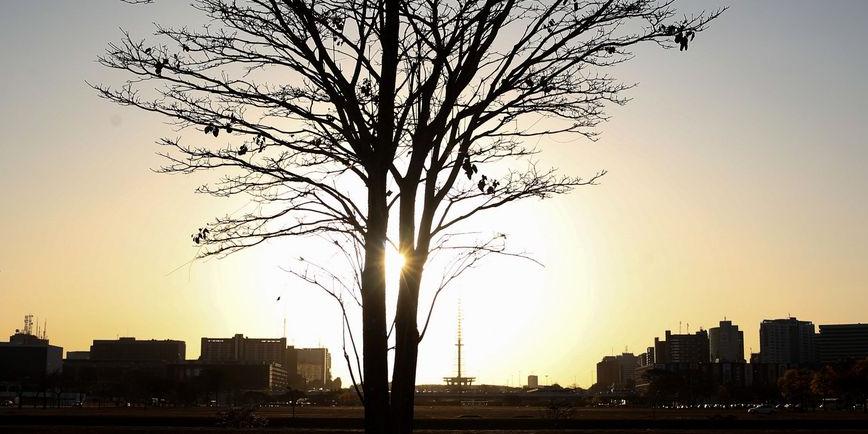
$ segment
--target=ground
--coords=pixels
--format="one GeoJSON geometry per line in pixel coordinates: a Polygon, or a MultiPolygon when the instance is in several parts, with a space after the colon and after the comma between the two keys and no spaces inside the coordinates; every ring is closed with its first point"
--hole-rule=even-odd
{"type": "MultiPolygon", "coordinates": [[[[426,406],[417,408],[418,433],[427,434],[458,432],[462,434],[493,434],[497,433],[524,434],[540,432],[586,434],[601,432],[609,434],[685,434],[698,431],[707,434],[720,434],[745,431],[755,434],[792,434],[828,431],[844,434],[868,433],[868,414],[860,412],[783,412],[762,416],[749,414],[744,410],[726,410],[706,409],[674,410],[578,408],[570,420],[553,421],[542,407],[486,407],[426,406]]],[[[290,433],[358,433],[362,409],[357,407],[298,407],[293,418],[292,408],[263,408],[257,414],[271,421],[272,428],[253,430],[233,430],[213,427],[216,408],[171,409],[111,408],[23,409],[0,409],[0,433],[40,433],[63,434],[98,433],[168,433],[186,431],[201,433],[285,432],[290,433]]]]}

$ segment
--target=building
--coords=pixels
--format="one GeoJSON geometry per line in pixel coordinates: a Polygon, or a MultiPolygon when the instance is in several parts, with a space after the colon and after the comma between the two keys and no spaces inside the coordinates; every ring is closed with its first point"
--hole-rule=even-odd
{"type": "Polygon", "coordinates": [[[216,363],[197,361],[191,361],[183,363],[176,363],[168,365],[168,378],[175,383],[186,383],[200,381],[204,381],[207,386],[215,388],[214,393],[227,393],[251,391],[266,392],[280,392],[286,390],[288,383],[288,376],[286,371],[280,364],[271,362],[222,362],[216,363]]]}
{"type": "Polygon", "coordinates": [[[66,351],[66,360],[90,360],[90,351],[66,351]]]}
{"type": "Polygon", "coordinates": [[[615,356],[604,356],[602,360],[597,363],[597,384],[609,388],[621,388],[635,382],[636,378],[636,369],[638,366],[638,358],[631,353],[625,353],[615,356]]]}
{"type": "Polygon", "coordinates": [[[608,388],[613,387],[620,383],[620,364],[615,356],[604,356],[602,360],[596,364],[596,384],[608,388]]]}
{"type": "Polygon", "coordinates": [[[140,388],[142,384],[152,384],[163,381],[167,378],[167,368],[168,364],[184,362],[186,352],[186,342],[176,340],[139,340],[133,337],[122,337],[115,340],[94,340],[89,351],[74,351],[69,353],[63,363],[64,378],[68,383],[99,390],[103,397],[113,397],[132,382],[136,382],[140,388]]]}
{"type": "Polygon", "coordinates": [[[709,328],[708,332],[710,359],[713,362],[745,362],[744,353],[744,342],[743,331],[739,330],[737,325],[733,325],[731,321],[724,320],[720,322],[718,327],[709,328]]]}
{"type": "Polygon", "coordinates": [[[858,359],[862,359],[868,357],[868,324],[838,324],[834,325],[819,325],[819,333],[814,336],[817,355],[817,360],[822,363],[831,363],[858,359]]]}
{"type": "Polygon", "coordinates": [[[640,367],[644,367],[649,366],[654,364],[654,347],[648,347],[645,352],[637,356],[637,365],[640,367]]]}
{"type": "Polygon", "coordinates": [[[760,326],[760,349],[759,362],[769,364],[810,364],[816,362],[816,356],[814,344],[814,324],[809,321],[800,321],[793,317],[785,319],[763,320],[760,326]]]}
{"type": "Polygon", "coordinates": [[[285,338],[248,338],[239,333],[231,338],[212,338],[202,337],[201,342],[201,354],[199,360],[205,362],[252,362],[261,363],[268,362],[279,363],[293,372],[295,369],[295,352],[293,347],[287,347],[285,338]]]}
{"type": "Polygon", "coordinates": [[[655,366],[656,371],[678,374],[687,387],[696,390],[703,390],[707,393],[711,392],[720,386],[731,386],[742,388],[750,385],[752,380],[751,365],[743,362],[707,362],[689,363],[683,362],[659,364],[655,366]]]}
{"type": "Polygon", "coordinates": [[[98,361],[122,361],[145,362],[158,362],[173,363],[185,360],[185,342],[174,340],[137,340],[133,337],[122,337],[116,340],[94,340],[90,349],[89,360],[98,361]]]}
{"type": "Polygon", "coordinates": [[[327,348],[296,348],[297,357],[298,373],[306,380],[309,385],[316,387],[325,387],[331,380],[331,357],[327,348]]]}
{"type": "Polygon", "coordinates": [[[51,345],[45,335],[39,336],[33,335],[29,327],[25,327],[24,331],[18,330],[9,338],[9,342],[0,342],[0,382],[35,385],[50,375],[59,373],[62,369],[62,360],[63,348],[51,345]]]}
{"type": "Polygon", "coordinates": [[[654,354],[654,364],[675,363],[693,363],[708,362],[710,359],[708,332],[704,330],[700,330],[693,334],[672,334],[670,330],[665,330],[665,341],[655,337],[654,354]]]}
{"type": "Polygon", "coordinates": [[[752,386],[757,389],[765,389],[771,391],[778,391],[778,381],[789,369],[799,369],[801,364],[762,363],[757,361],[753,361],[746,365],[747,384],[752,386]]]}
{"type": "Polygon", "coordinates": [[[530,388],[538,388],[539,386],[539,380],[537,375],[528,375],[527,380],[527,387],[530,388]]]}
{"type": "Polygon", "coordinates": [[[286,338],[249,338],[241,334],[237,334],[230,338],[212,338],[202,337],[201,342],[201,352],[199,361],[209,363],[277,363],[286,371],[289,385],[294,388],[301,388],[305,386],[305,381],[302,376],[298,361],[298,349],[286,345],[286,338]]]}

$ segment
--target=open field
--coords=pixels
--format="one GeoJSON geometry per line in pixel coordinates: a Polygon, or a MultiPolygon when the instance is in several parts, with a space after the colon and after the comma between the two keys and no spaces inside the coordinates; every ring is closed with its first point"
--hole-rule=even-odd
{"type": "MultiPolygon", "coordinates": [[[[719,434],[737,431],[773,434],[806,432],[868,433],[868,414],[857,412],[783,412],[762,416],[749,414],[744,410],[716,410],[712,409],[662,410],[597,408],[577,409],[571,419],[551,420],[541,407],[464,407],[426,406],[417,408],[417,426],[420,433],[460,432],[465,434],[500,431],[519,434],[538,432],[586,433],[603,432],[614,434],[643,433],[673,434],[700,431],[710,434],[719,434]]],[[[0,432],[45,433],[58,434],[74,433],[155,432],[167,433],[189,430],[200,433],[282,432],[360,433],[362,409],[357,407],[298,407],[293,418],[291,408],[263,408],[257,414],[269,420],[269,428],[256,430],[231,430],[214,428],[216,408],[161,409],[124,408],[0,409],[0,432]]]]}
{"type": "MultiPolygon", "coordinates": [[[[4,427],[4,433],[15,434],[80,434],[93,433],[98,434],[121,433],[139,434],[146,433],[153,433],[168,434],[182,432],[190,432],[199,434],[281,433],[346,434],[361,434],[362,430],[329,430],[307,429],[284,429],[278,428],[250,430],[242,430],[211,428],[185,428],[159,427],[84,427],[52,426],[36,427],[28,426],[26,427],[4,427]]],[[[688,434],[696,432],[695,430],[630,429],[632,430],[606,430],[605,434],[688,434]]],[[[599,433],[599,430],[568,430],[518,430],[498,431],[511,434],[534,434],[538,433],[563,434],[590,434],[599,433]]],[[[824,432],[820,430],[793,430],[760,429],[745,431],[753,434],[804,434],[824,432]]],[[[416,434],[445,434],[450,433],[473,434],[496,434],[490,430],[465,430],[455,431],[433,430],[415,430],[416,434]]],[[[740,431],[712,429],[701,431],[705,434],[727,434],[740,431]]],[[[835,430],[835,434],[865,434],[868,430],[835,430]]]]}
{"type": "MultiPolygon", "coordinates": [[[[657,409],[653,411],[647,408],[604,408],[589,407],[575,409],[572,420],[698,420],[714,418],[723,418],[741,420],[861,420],[868,423],[868,413],[853,411],[814,411],[794,412],[782,411],[769,415],[753,415],[742,409],[657,409]]],[[[45,417],[121,417],[144,418],[213,418],[219,409],[204,407],[182,408],[134,408],[112,407],[79,407],[75,408],[22,408],[0,408],[0,417],[17,415],[45,417]]],[[[436,419],[548,419],[544,407],[524,406],[416,406],[416,416],[417,420],[436,419]]],[[[261,408],[256,413],[267,418],[332,419],[357,419],[363,416],[363,407],[333,407],[299,406],[294,411],[291,407],[261,408]]]]}

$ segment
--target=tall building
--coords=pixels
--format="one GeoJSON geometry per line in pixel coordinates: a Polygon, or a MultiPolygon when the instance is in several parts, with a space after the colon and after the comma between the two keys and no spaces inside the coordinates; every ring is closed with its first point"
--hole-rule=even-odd
{"type": "Polygon", "coordinates": [[[62,368],[62,358],[63,348],[49,344],[49,340],[43,335],[38,336],[31,333],[32,316],[28,315],[25,321],[25,330],[18,330],[9,338],[9,342],[0,342],[0,381],[12,382],[25,384],[29,387],[34,386],[48,375],[59,373],[62,368]]]}
{"type": "Polygon", "coordinates": [[[616,356],[604,356],[602,360],[596,364],[596,384],[606,387],[611,387],[620,383],[620,364],[618,361],[616,356]]]}
{"type": "Polygon", "coordinates": [[[201,352],[199,360],[205,362],[253,362],[264,363],[269,362],[278,363],[285,367],[290,373],[295,371],[294,350],[286,345],[286,338],[248,338],[239,333],[231,338],[212,338],[202,337],[201,342],[201,352]]]}
{"type": "Polygon", "coordinates": [[[737,325],[733,325],[731,321],[724,320],[720,322],[718,327],[709,328],[708,333],[710,356],[711,362],[744,362],[744,344],[743,331],[739,330],[737,325]]]}
{"type": "Polygon", "coordinates": [[[760,351],[759,362],[775,364],[797,364],[812,363],[816,361],[816,356],[814,344],[814,324],[809,321],[800,321],[793,317],[785,319],[763,320],[760,326],[760,351]]]}
{"type": "Polygon", "coordinates": [[[819,325],[819,333],[815,335],[815,343],[818,361],[822,363],[831,363],[868,357],[868,324],[839,324],[835,325],[819,325]]]}
{"type": "Polygon", "coordinates": [[[122,337],[116,340],[94,340],[90,349],[89,360],[96,361],[164,362],[169,363],[185,361],[185,342],[174,340],[138,340],[133,337],[122,337]]]}
{"type": "Polygon", "coordinates": [[[325,387],[331,380],[331,357],[327,348],[296,348],[298,372],[310,385],[325,387]]]}
{"type": "Polygon", "coordinates": [[[638,365],[638,359],[633,353],[625,353],[615,356],[604,356],[602,360],[597,363],[597,384],[607,387],[621,387],[636,380],[636,369],[638,365]]]}
{"type": "Polygon", "coordinates": [[[528,388],[538,388],[539,384],[538,377],[537,375],[528,375],[527,380],[527,384],[528,388]]]}
{"type": "Polygon", "coordinates": [[[655,362],[654,357],[654,347],[647,347],[646,352],[642,353],[637,356],[637,366],[640,367],[652,366],[655,362]]]}
{"type": "Polygon", "coordinates": [[[704,330],[700,330],[693,334],[672,334],[670,330],[665,330],[665,340],[661,340],[655,336],[654,355],[654,363],[658,364],[671,363],[697,363],[709,361],[709,343],[708,332],[704,330]]]}

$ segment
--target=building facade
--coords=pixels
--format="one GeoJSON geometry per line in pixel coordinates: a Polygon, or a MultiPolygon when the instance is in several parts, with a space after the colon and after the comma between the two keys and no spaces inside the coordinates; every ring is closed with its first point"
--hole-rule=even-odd
{"type": "Polygon", "coordinates": [[[769,364],[809,364],[816,362],[816,355],[814,343],[814,324],[809,321],[801,321],[793,317],[784,319],[764,320],[760,326],[760,345],[759,362],[769,364]]]}
{"type": "Polygon", "coordinates": [[[175,363],[185,360],[186,348],[185,342],[174,340],[138,340],[133,337],[122,337],[116,340],[94,340],[90,349],[89,360],[98,361],[119,361],[175,363]]]}
{"type": "Polygon", "coordinates": [[[64,379],[72,384],[93,386],[107,397],[115,393],[134,380],[140,383],[153,383],[165,380],[167,376],[167,365],[184,362],[186,354],[186,342],[176,340],[139,340],[133,337],[122,337],[116,340],[94,340],[89,351],[70,351],[63,363],[64,379]]]}
{"type": "Polygon", "coordinates": [[[665,330],[665,341],[655,337],[654,354],[654,364],[673,363],[695,363],[708,362],[710,359],[708,332],[704,330],[700,330],[693,334],[672,334],[670,330],[665,330]]]}
{"type": "Polygon", "coordinates": [[[835,325],[818,325],[819,333],[815,335],[815,343],[818,361],[822,363],[831,363],[848,361],[858,359],[862,359],[868,357],[868,324],[837,324],[835,325]]]}
{"type": "Polygon", "coordinates": [[[200,378],[217,390],[225,393],[249,391],[268,392],[279,392],[285,390],[288,385],[288,376],[286,371],[279,363],[267,362],[221,362],[215,363],[196,361],[173,364],[168,365],[168,376],[171,381],[178,383],[196,382],[200,378]]]}
{"type": "Polygon", "coordinates": [[[715,362],[745,362],[744,353],[744,342],[743,331],[739,330],[738,325],[733,325],[731,321],[724,320],[720,322],[718,327],[713,327],[708,330],[710,361],[715,362]]]}
{"type": "Polygon", "coordinates": [[[239,333],[231,338],[212,338],[202,337],[201,342],[201,354],[199,360],[205,362],[245,362],[266,363],[270,362],[282,364],[288,371],[295,371],[295,352],[293,348],[286,345],[286,338],[248,338],[239,333]]]}
{"type": "Polygon", "coordinates": [[[604,356],[602,360],[597,363],[597,384],[609,388],[621,388],[635,382],[636,378],[636,372],[639,361],[638,357],[631,353],[625,353],[615,356],[604,356]]]}
{"type": "Polygon", "coordinates": [[[327,348],[296,348],[298,370],[298,374],[303,377],[308,384],[315,387],[325,387],[331,380],[331,357],[327,348]]]}
{"type": "Polygon", "coordinates": [[[527,387],[533,389],[533,388],[537,388],[539,387],[539,383],[538,376],[536,375],[528,375],[527,380],[527,387]]]}
{"type": "Polygon", "coordinates": [[[9,342],[0,342],[0,381],[32,385],[43,380],[49,375],[59,373],[62,369],[62,360],[63,348],[50,344],[48,339],[23,332],[18,332],[10,337],[9,342]]]}

